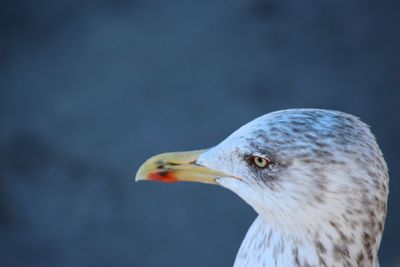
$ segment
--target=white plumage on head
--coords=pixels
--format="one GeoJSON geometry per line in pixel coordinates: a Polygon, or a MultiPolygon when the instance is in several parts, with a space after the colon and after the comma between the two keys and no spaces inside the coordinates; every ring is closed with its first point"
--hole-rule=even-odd
{"type": "Polygon", "coordinates": [[[209,182],[214,182],[234,192],[254,208],[259,215],[249,230],[242,244],[235,261],[235,266],[379,266],[377,254],[385,222],[388,190],[388,178],[387,167],[377,143],[368,126],[355,117],[341,112],[315,109],[294,109],[270,113],[253,120],[236,131],[215,147],[198,153],[190,162],[202,176],[189,179],[181,173],[189,169],[182,162],[153,158],[146,162],[137,174],[144,179],[163,180],[165,176],[170,179],[209,182]]]}

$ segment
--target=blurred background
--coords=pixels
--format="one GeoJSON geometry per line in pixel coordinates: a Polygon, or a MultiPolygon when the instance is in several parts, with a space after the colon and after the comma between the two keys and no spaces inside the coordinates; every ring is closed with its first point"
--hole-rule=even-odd
{"type": "Polygon", "coordinates": [[[152,183],[134,183],[133,177],[139,165],[151,155],[162,152],[205,148],[215,145],[240,126],[258,116],[275,110],[298,107],[311,107],[341,110],[359,116],[372,127],[388,163],[391,177],[391,193],[389,199],[389,213],[380,252],[381,264],[386,267],[400,266],[399,246],[400,234],[400,180],[400,121],[399,116],[400,84],[400,21],[398,1],[369,1],[209,0],[197,1],[51,0],[23,1],[1,1],[0,12],[0,263],[3,267],[24,266],[59,266],[63,267],[98,266],[231,266],[242,239],[257,214],[234,194],[216,186],[183,183],[171,185],[152,183]]]}

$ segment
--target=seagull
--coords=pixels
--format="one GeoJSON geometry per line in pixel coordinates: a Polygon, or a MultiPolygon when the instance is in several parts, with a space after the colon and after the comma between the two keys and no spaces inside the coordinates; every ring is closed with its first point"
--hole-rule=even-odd
{"type": "Polygon", "coordinates": [[[258,215],[248,231],[240,247],[234,262],[234,267],[257,266],[278,267],[303,266],[349,266],[379,267],[378,252],[386,218],[389,177],[386,163],[370,128],[357,117],[343,112],[319,109],[290,109],[269,113],[257,118],[241,127],[216,146],[203,150],[159,154],[145,161],[136,174],[136,181],[142,180],[168,182],[188,181],[219,185],[234,192],[254,209],[258,215]]]}

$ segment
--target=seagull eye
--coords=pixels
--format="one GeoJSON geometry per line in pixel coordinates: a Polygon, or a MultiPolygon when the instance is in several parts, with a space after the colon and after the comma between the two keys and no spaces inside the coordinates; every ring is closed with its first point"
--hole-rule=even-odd
{"type": "Polygon", "coordinates": [[[262,168],[268,168],[270,164],[270,160],[269,159],[258,156],[252,156],[251,159],[252,163],[256,165],[257,167],[262,168]]]}

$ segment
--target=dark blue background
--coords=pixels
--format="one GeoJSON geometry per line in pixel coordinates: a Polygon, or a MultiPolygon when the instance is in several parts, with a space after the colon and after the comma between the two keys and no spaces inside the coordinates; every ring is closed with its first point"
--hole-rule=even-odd
{"type": "Polygon", "coordinates": [[[149,156],[161,152],[205,148],[216,144],[241,125],[258,116],[275,110],[298,107],[313,107],[341,110],[359,116],[372,127],[390,168],[391,192],[389,199],[389,213],[380,253],[383,266],[396,266],[400,261],[398,242],[400,238],[399,218],[400,130],[399,110],[400,58],[400,6],[398,1],[367,1],[211,0],[193,1],[51,0],[23,1],[1,1],[0,16],[0,266],[230,266],[247,229],[257,214],[233,193],[218,187],[198,184],[179,184],[133,183],[133,177],[139,165],[149,156]]]}

